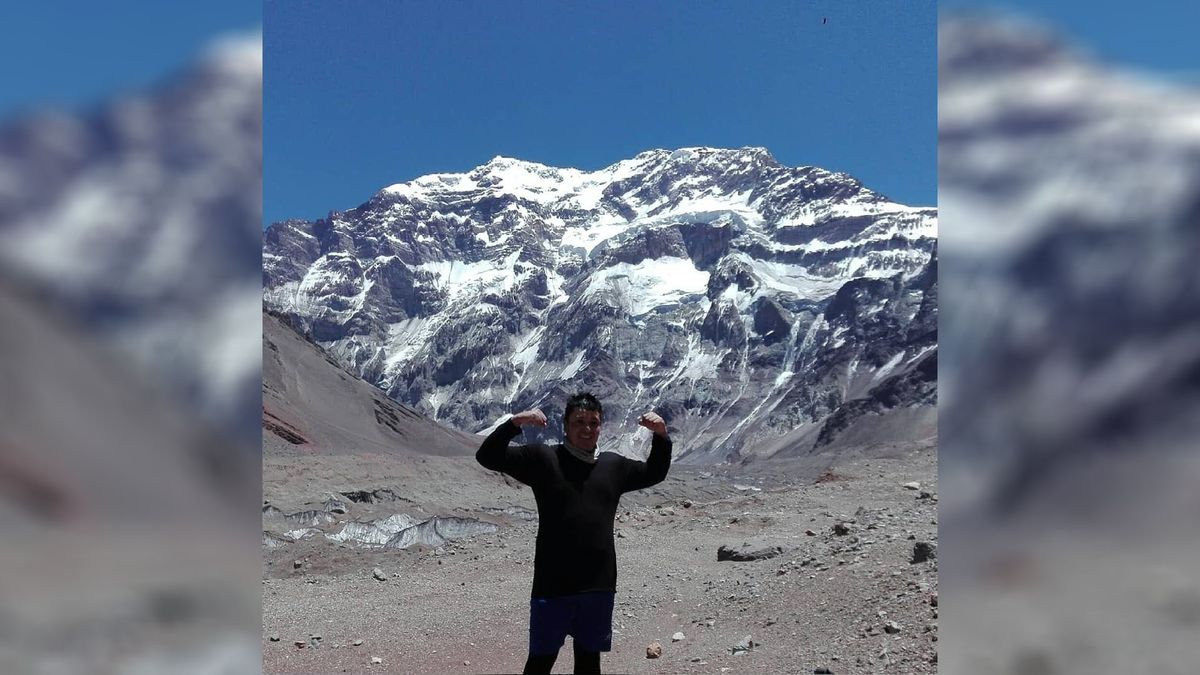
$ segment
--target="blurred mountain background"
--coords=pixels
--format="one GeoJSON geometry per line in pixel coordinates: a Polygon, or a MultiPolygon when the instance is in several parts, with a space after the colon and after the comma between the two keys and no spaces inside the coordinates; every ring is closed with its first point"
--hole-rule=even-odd
{"type": "Polygon", "coordinates": [[[1194,263],[1200,214],[1200,91],[1184,65],[1177,36],[1191,9],[1038,6],[980,10],[970,3],[943,4],[939,24],[938,148],[941,280],[939,408],[943,610],[940,664],[950,672],[1005,673],[1044,672],[1187,671],[1196,653],[1192,637],[1200,623],[1200,576],[1196,575],[1200,458],[1195,451],[1200,357],[1200,276],[1194,263]]]}
{"type": "Polygon", "coordinates": [[[0,672],[257,672],[258,552],[254,522],[260,487],[258,435],[261,324],[258,280],[261,206],[261,10],[220,3],[199,9],[159,7],[147,2],[117,2],[99,12],[79,7],[4,8],[3,19],[10,32],[2,53],[13,72],[0,99],[0,452],[0,528],[21,542],[0,552],[0,672]],[[197,643],[197,631],[212,637],[197,643]]]}

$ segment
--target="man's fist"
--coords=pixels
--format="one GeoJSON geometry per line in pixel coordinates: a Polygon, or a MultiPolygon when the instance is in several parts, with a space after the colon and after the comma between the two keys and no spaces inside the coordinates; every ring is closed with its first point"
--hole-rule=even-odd
{"type": "Polygon", "coordinates": [[[511,422],[518,427],[530,425],[534,426],[543,427],[547,426],[547,419],[543,412],[537,409],[517,413],[512,416],[511,422]]]}
{"type": "Polygon", "coordinates": [[[664,437],[668,436],[666,422],[657,414],[651,411],[644,414],[638,420],[639,425],[647,428],[657,435],[664,437]]]}

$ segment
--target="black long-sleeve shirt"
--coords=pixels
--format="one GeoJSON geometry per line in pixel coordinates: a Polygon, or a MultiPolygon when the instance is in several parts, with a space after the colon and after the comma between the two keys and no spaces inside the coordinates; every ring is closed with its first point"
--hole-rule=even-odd
{"type": "Polygon", "coordinates": [[[636,461],[612,452],[601,452],[594,465],[577,459],[560,444],[551,446],[541,445],[510,446],[509,441],[520,433],[520,428],[508,421],[498,426],[484,441],[475,457],[485,468],[503,472],[532,487],[538,507],[539,524],[536,542],[532,597],[547,597],[594,591],[615,591],[617,574],[614,541],[614,519],[621,494],[655,485],[665,479],[670,465],[672,444],[669,438],[654,435],[650,454],[646,461],[636,461]]]}

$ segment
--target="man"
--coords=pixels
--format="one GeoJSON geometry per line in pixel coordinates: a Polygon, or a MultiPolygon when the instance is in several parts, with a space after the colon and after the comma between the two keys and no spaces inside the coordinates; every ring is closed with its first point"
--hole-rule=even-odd
{"type": "Polygon", "coordinates": [[[522,426],[547,426],[546,416],[538,409],[518,413],[495,429],[483,442],[475,458],[486,468],[504,472],[533,488],[539,514],[530,615],[529,655],[523,673],[549,673],[568,634],[573,636],[575,673],[600,673],[600,652],[611,651],[612,619],[616,582],[616,560],[614,544],[614,519],[621,494],[657,484],[665,478],[670,465],[672,445],[664,420],[652,411],[641,416],[638,424],[653,431],[650,456],[642,463],[611,452],[595,452],[603,415],[600,402],[588,392],[568,398],[563,419],[565,442],[551,446],[540,445],[508,446],[510,440],[519,434],[522,426]]]}

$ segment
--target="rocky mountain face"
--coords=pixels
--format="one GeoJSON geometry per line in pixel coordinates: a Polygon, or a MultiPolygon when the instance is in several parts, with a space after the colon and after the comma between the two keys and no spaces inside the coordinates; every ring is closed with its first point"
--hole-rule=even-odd
{"type": "Polygon", "coordinates": [[[34,288],[91,333],[107,341],[221,431],[257,447],[260,355],[256,328],[261,311],[260,267],[261,263],[262,79],[261,35],[253,35],[221,41],[185,71],[147,91],[118,97],[82,112],[39,111],[0,126],[0,263],[12,278],[34,288]]]}
{"type": "Polygon", "coordinates": [[[811,452],[853,436],[866,445],[876,441],[867,428],[903,410],[907,422],[889,427],[888,440],[916,440],[934,436],[937,339],[936,210],[895,204],[847,175],[812,167],[783,167],[763,148],[651,150],[595,172],[558,168],[499,157],[465,174],[438,174],[387,187],[359,207],[314,221],[291,220],[272,224],[265,233],[262,276],[266,302],[350,369],[392,397],[454,428],[480,432],[515,410],[541,406],[552,419],[542,436],[556,439],[564,399],[579,390],[593,391],[605,404],[605,436],[600,447],[638,457],[646,453],[648,433],[636,427],[637,415],[654,408],[668,420],[680,459],[702,463],[811,452]],[[804,440],[763,445],[804,428],[804,440]]]}

